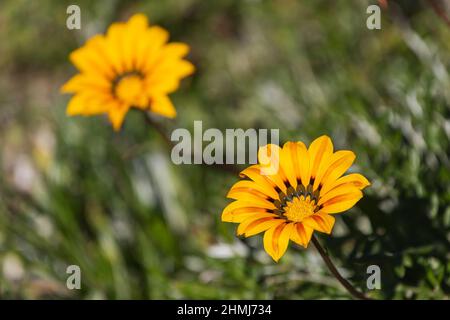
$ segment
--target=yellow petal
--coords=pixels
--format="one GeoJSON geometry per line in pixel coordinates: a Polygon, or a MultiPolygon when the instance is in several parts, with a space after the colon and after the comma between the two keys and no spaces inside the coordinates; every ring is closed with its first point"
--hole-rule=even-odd
{"type": "Polygon", "coordinates": [[[190,49],[188,45],[184,43],[174,42],[170,42],[172,43],[167,44],[162,50],[161,54],[168,58],[175,58],[180,59],[187,55],[190,49]]]}
{"type": "Polygon", "coordinates": [[[147,90],[151,95],[165,95],[174,91],[179,87],[180,80],[185,77],[193,73],[195,69],[193,65],[189,61],[180,60],[172,63],[170,65],[164,64],[156,66],[151,72],[149,76],[146,78],[145,83],[147,90]]]}
{"type": "Polygon", "coordinates": [[[68,104],[68,106],[66,110],[66,114],[70,116],[79,115],[86,115],[86,96],[80,95],[82,94],[77,94],[71,98],[68,104]]]}
{"type": "Polygon", "coordinates": [[[169,34],[166,30],[158,26],[151,26],[144,34],[143,39],[140,39],[141,43],[139,47],[139,52],[137,53],[138,59],[138,68],[145,73],[149,73],[149,72],[156,62],[158,60],[160,51],[168,40],[169,34]]]}
{"type": "Polygon", "coordinates": [[[61,88],[61,93],[74,93],[78,91],[99,91],[105,94],[105,93],[110,94],[112,85],[112,82],[96,74],[77,74],[64,84],[61,88]]]}
{"type": "Polygon", "coordinates": [[[360,174],[356,173],[352,173],[352,174],[347,175],[340,178],[334,181],[332,181],[328,179],[323,185],[320,192],[323,196],[324,195],[331,190],[339,186],[344,185],[346,184],[350,186],[354,186],[361,190],[370,185],[370,183],[365,177],[360,174]]]}
{"type": "Polygon", "coordinates": [[[335,221],[335,218],[327,214],[323,213],[317,213],[307,218],[302,221],[304,225],[320,232],[330,234],[334,225],[335,221]]]}
{"type": "Polygon", "coordinates": [[[308,150],[310,157],[311,173],[311,177],[315,179],[320,168],[328,159],[332,155],[333,151],[333,145],[330,138],[324,135],[314,140],[311,144],[308,150]]]}
{"type": "Polygon", "coordinates": [[[256,208],[248,207],[246,208],[242,208],[231,211],[229,211],[223,210],[221,218],[223,222],[225,222],[240,223],[244,221],[248,218],[253,217],[256,219],[259,218],[267,217],[274,214],[267,212],[267,210],[262,208],[256,208]]]}
{"type": "Polygon", "coordinates": [[[338,196],[350,193],[357,193],[361,191],[356,187],[350,184],[342,184],[323,195],[321,194],[319,198],[319,200],[317,204],[318,206],[322,205],[331,199],[332,199],[338,196]]]}
{"type": "Polygon", "coordinates": [[[127,71],[128,71],[125,64],[124,49],[124,40],[126,33],[125,23],[113,23],[108,29],[106,36],[105,47],[105,53],[107,56],[117,75],[118,74],[122,74],[127,71]]]}
{"type": "Polygon", "coordinates": [[[84,46],[74,51],[70,54],[70,60],[78,69],[84,73],[91,74],[103,77],[109,80],[113,79],[114,75],[114,71],[106,58],[105,49],[105,38],[101,35],[97,35],[88,40],[84,46]]]}
{"type": "MultiPolygon", "coordinates": [[[[240,173],[241,177],[247,176],[248,177],[257,183],[261,185],[265,185],[267,189],[270,185],[273,189],[277,188],[285,193],[286,193],[286,187],[281,178],[277,175],[262,175],[261,172],[262,170],[260,165],[252,165],[240,173]]],[[[277,192],[277,190],[274,191],[277,192]]]]}
{"type": "Polygon", "coordinates": [[[167,95],[175,91],[179,88],[180,82],[180,78],[170,75],[170,71],[163,73],[163,76],[159,76],[159,74],[153,74],[145,80],[145,88],[149,95],[167,95]]]}
{"type": "Polygon", "coordinates": [[[145,30],[148,26],[148,20],[147,16],[141,13],[135,13],[128,21],[128,23],[132,30],[145,30]]]}
{"type": "Polygon", "coordinates": [[[292,142],[286,142],[283,147],[280,151],[280,164],[283,170],[290,185],[295,189],[297,186],[297,176],[296,171],[294,166],[294,162],[297,163],[296,159],[297,157],[296,144],[292,142]]]}
{"type": "Polygon", "coordinates": [[[278,145],[272,144],[267,145],[259,148],[258,153],[258,160],[260,167],[260,174],[265,176],[275,182],[278,187],[282,190],[286,190],[286,185],[287,179],[280,164],[280,159],[281,149],[278,145]]]}
{"type": "Polygon", "coordinates": [[[245,201],[251,203],[255,205],[259,205],[269,209],[276,209],[276,207],[271,200],[267,200],[267,197],[263,198],[259,196],[252,193],[239,191],[233,191],[235,192],[230,192],[228,197],[232,199],[245,201]]]}
{"type": "Polygon", "coordinates": [[[124,120],[125,116],[128,111],[130,107],[128,105],[122,104],[117,104],[115,108],[112,108],[108,110],[108,112],[109,118],[112,124],[115,131],[118,131],[121,127],[124,120]]]}
{"type": "Polygon", "coordinates": [[[279,225],[271,228],[266,231],[264,235],[264,247],[267,253],[277,262],[283,256],[287,249],[289,241],[294,225],[293,223],[283,223],[279,225]]]}
{"type": "MultiPolygon", "coordinates": [[[[276,199],[278,198],[278,194],[269,184],[269,188],[266,184],[259,184],[253,181],[245,180],[244,180],[237,182],[230,190],[230,192],[248,192],[252,190],[255,190],[264,195],[268,198],[276,199]]],[[[230,193],[226,196],[230,198],[230,193]]]]}
{"type": "Polygon", "coordinates": [[[90,93],[80,93],[73,96],[69,102],[66,112],[69,116],[80,115],[86,115],[84,116],[94,115],[102,113],[107,112],[114,102],[110,96],[100,94],[90,93]]]}
{"type": "Polygon", "coordinates": [[[298,169],[298,173],[300,176],[302,184],[306,187],[309,185],[311,175],[311,171],[310,158],[308,151],[304,143],[302,142],[297,142],[297,153],[298,169]]]}
{"type": "Polygon", "coordinates": [[[167,96],[156,96],[158,97],[153,97],[151,102],[150,109],[153,112],[169,118],[174,118],[176,115],[176,110],[171,101],[167,96]]]}
{"type": "Polygon", "coordinates": [[[263,176],[260,174],[260,170],[258,165],[253,165],[249,167],[240,172],[240,177],[243,178],[247,177],[253,181],[261,187],[259,188],[263,188],[267,194],[274,195],[278,195],[278,193],[275,189],[276,185],[273,181],[267,178],[267,176],[263,176]]]}
{"type": "Polygon", "coordinates": [[[347,210],[354,206],[362,197],[362,192],[358,189],[356,192],[348,193],[338,196],[324,203],[323,208],[319,211],[322,212],[331,214],[335,213],[339,213],[347,210]]]}
{"type": "Polygon", "coordinates": [[[296,223],[293,231],[291,234],[291,240],[300,245],[306,248],[307,248],[313,233],[313,228],[312,228],[301,223],[296,223]]]}
{"type": "Polygon", "coordinates": [[[126,70],[135,70],[137,66],[137,49],[138,43],[148,25],[147,17],[142,14],[134,14],[128,21],[125,25],[125,31],[126,35],[123,40],[123,54],[124,66],[126,70]]]}
{"type": "Polygon", "coordinates": [[[283,219],[277,219],[277,215],[272,215],[271,217],[267,217],[255,220],[251,217],[243,222],[238,226],[237,235],[244,235],[245,237],[249,237],[265,231],[270,228],[275,227],[285,222],[283,219]]]}
{"type": "Polygon", "coordinates": [[[238,200],[229,204],[224,210],[224,212],[232,211],[237,209],[249,207],[247,208],[261,208],[265,209],[272,210],[277,207],[272,204],[269,205],[267,202],[243,200],[238,200]]]}
{"type": "Polygon", "coordinates": [[[319,186],[329,182],[335,180],[344,174],[353,163],[355,159],[355,155],[352,151],[344,150],[334,152],[320,168],[313,185],[313,190],[317,190],[319,186]]]}

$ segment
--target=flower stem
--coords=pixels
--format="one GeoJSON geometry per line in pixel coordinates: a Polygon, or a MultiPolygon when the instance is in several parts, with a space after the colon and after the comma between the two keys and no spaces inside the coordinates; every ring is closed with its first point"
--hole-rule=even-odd
{"type": "Polygon", "coordinates": [[[363,293],[359,291],[349,282],[344,278],[342,276],[339,272],[330,258],[314,235],[312,237],[312,241],[314,245],[324,261],[330,271],[335,277],[352,296],[358,299],[367,300],[373,300],[368,297],[363,293]]]}

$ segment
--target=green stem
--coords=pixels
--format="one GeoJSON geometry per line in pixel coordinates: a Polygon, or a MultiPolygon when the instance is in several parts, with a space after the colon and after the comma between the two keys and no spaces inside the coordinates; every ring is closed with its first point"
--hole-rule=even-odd
{"type": "Polygon", "coordinates": [[[363,293],[359,291],[349,282],[341,275],[330,258],[313,234],[312,241],[314,245],[324,261],[330,271],[334,276],[352,296],[358,299],[365,300],[373,300],[368,297],[363,293]]]}

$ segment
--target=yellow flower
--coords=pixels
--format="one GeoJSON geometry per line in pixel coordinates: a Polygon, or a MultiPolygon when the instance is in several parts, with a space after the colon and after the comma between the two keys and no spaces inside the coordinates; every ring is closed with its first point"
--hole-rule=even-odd
{"type": "Polygon", "coordinates": [[[109,28],[106,35],[97,35],[93,37],[82,47],[71,53],[70,59],[80,72],[68,81],[61,89],[63,93],[75,93],[67,107],[67,115],[83,115],[87,116],[107,113],[115,130],[119,129],[128,110],[132,107],[150,111],[171,118],[175,117],[176,111],[168,96],[178,88],[181,79],[193,73],[195,67],[189,62],[182,59],[189,51],[188,45],[181,43],[167,43],[169,35],[167,31],[157,26],[149,27],[146,16],[137,13],[126,22],[113,23],[109,28]]]}
{"type": "Polygon", "coordinates": [[[258,156],[258,163],[249,167],[241,172],[241,177],[247,179],[236,182],[226,197],[236,200],[228,205],[223,211],[221,221],[239,223],[236,234],[248,237],[264,232],[264,247],[267,253],[277,262],[286,251],[290,240],[306,248],[310,240],[314,230],[330,234],[335,222],[334,214],[348,210],[356,204],[363,195],[361,190],[371,184],[362,174],[354,173],[343,176],[355,159],[354,152],[344,150],[333,152],[333,145],[331,139],[326,136],[321,136],[312,142],[308,149],[303,142],[286,142],[282,148],[276,145],[270,144],[259,149],[258,156]],[[265,171],[270,167],[279,169],[274,172],[265,171]]]}

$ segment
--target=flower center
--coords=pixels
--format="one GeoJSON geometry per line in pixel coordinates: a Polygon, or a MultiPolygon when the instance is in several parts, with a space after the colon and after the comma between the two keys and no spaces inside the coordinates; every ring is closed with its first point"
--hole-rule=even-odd
{"type": "Polygon", "coordinates": [[[284,214],[287,219],[294,222],[301,222],[305,218],[313,215],[316,207],[315,200],[312,200],[308,195],[305,199],[304,195],[299,197],[293,197],[292,201],[288,201],[284,209],[284,214]]]}
{"type": "Polygon", "coordinates": [[[131,106],[137,106],[144,107],[147,103],[147,99],[145,93],[144,83],[142,78],[140,75],[132,73],[133,74],[125,75],[118,79],[114,89],[114,92],[117,98],[131,106]]]}

